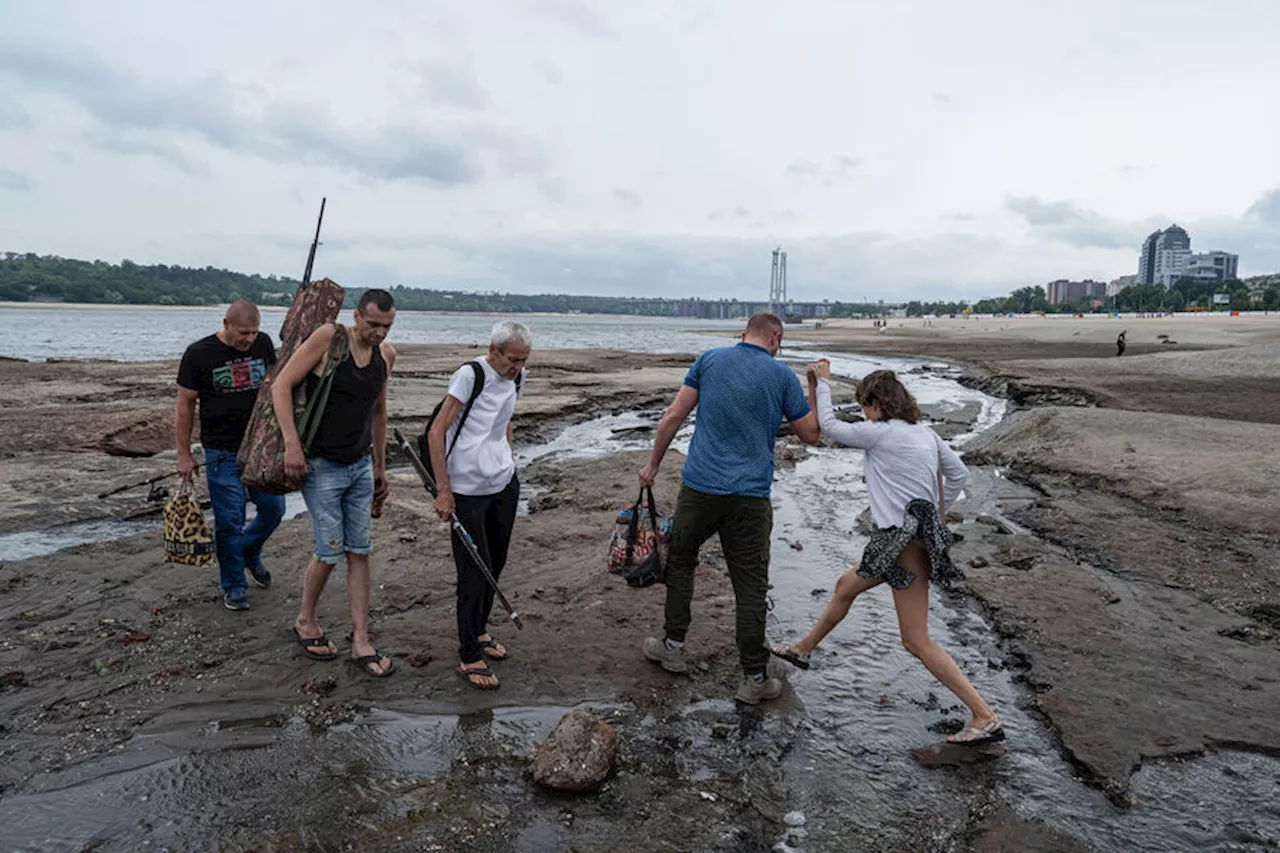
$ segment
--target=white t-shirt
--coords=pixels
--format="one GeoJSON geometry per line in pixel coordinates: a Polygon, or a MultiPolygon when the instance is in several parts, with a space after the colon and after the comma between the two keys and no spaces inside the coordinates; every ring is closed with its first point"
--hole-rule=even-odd
{"type": "Polygon", "coordinates": [[[967,479],[967,468],[959,457],[933,429],[923,424],[910,424],[901,420],[849,423],[837,419],[832,404],[830,386],[826,381],[819,381],[817,393],[819,423],[823,434],[844,445],[865,451],[866,481],[874,522],[879,529],[901,525],[907,504],[914,499],[926,500],[938,506],[937,486],[938,466],[941,461],[946,508],[952,506],[957,499],[967,479]]]}
{"type": "MultiPolygon", "coordinates": [[[[446,434],[445,448],[448,455],[447,467],[452,491],[457,494],[471,496],[485,496],[501,493],[510,482],[516,470],[511,447],[507,440],[506,430],[513,414],[516,400],[523,395],[524,378],[518,391],[515,382],[498,374],[484,357],[474,360],[482,365],[485,378],[483,389],[473,405],[455,446],[454,441],[461,413],[446,434]]],[[[465,364],[451,376],[447,393],[465,407],[474,386],[475,374],[470,364],[465,364]]]]}

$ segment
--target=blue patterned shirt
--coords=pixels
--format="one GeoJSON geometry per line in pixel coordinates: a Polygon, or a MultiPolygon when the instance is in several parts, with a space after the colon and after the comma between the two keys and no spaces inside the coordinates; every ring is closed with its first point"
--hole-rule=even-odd
{"type": "Polygon", "coordinates": [[[734,346],[716,348],[703,353],[691,367],[683,383],[699,392],[695,429],[683,475],[684,484],[697,491],[717,495],[735,495],[770,498],[774,469],[774,449],[776,433],[784,417],[794,422],[811,412],[795,372],[759,346],[742,342],[734,346]]]}

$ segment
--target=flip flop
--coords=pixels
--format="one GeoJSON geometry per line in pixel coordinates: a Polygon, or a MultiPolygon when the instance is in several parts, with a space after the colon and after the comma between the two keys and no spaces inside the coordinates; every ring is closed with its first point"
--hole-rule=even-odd
{"type": "Polygon", "coordinates": [[[811,665],[810,660],[810,654],[793,651],[791,646],[779,644],[779,645],[769,648],[770,653],[784,660],[802,670],[809,670],[811,665]]]}
{"type": "Polygon", "coordinates": [[[484,654],[491,659],[500,661],[506,659],[509,653],[507,649],[501,646],[497,641],[492,639],[478,642],[484,654]]]}
{"type": "Polygon", "coordinates": [[[394,673],[396,668],[394,662],[389,656],[381,654],[375,650],[372,654],[352,658],[352,662],[361,668],[370,675],[376,678],[384,678],[394,673]],[[387,662],[387,668],[381,673],[372,668],[374,664],[379,664],[384,658],[387,662]]]}
{"type": "Polygon", "coordinates": [[[332,652],[315,652],[307,647],[320,646],[328,647],[332,643],[324,633],[316,638],[303,638],[295,625],[293,631],[297,643],[301,646],[303,653],[311,659],[321,661],[331,661],[337,658],[338,654],[336,649],[332,652]]]}
{"type": "Polygon", "coordinates": [[[478,684],[471,680],[471,676],[492,677],[496,678],[496,674],[486,665],[481,668],[475,668],[465,669],[460,664],[454,671],[466,681],[468,685],[478,690],[496,690],[501,685],[497,684],[478,684]]]}
{"type": "Polygon", "coordinates": [[[968,726],[947,738],[947,743],[963,746],[975,746],[1004,741],[1006,735],[998,718],[979,728],[968,726]]]}

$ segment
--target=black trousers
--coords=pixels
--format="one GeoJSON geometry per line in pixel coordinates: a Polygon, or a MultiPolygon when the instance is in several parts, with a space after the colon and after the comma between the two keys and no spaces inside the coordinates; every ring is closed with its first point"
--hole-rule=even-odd
{"type": "MultiPolygon", "coordinates": [[[[505,565],[517,510],[520,489],[517,475],[501,493],[485,496],[455,495],[455,513],[472,538],[479,553],[491,570],[495,579],[499,577],[505,565]]],[[[494,600],[494,591],[455,532],[452,538],[452,549],[457,571],[457,621],[460,661],[471,664],[482,659],[482,649],[477,638],[487,632],[487,624],[494,600]]]]}

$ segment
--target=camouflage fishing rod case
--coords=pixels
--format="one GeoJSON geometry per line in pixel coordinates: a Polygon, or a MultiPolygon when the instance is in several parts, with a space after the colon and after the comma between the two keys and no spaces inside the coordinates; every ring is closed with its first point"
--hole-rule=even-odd
{"type": "MultiPolygon", "coordinates": [[[[302,481],[286,475],[284,468],[284,440],[271,398],[274,381],[292,354],[318,328],[327,323],[336,323],[346,291],[336,283],[326,278],[300,286],[281,329],[281,344],[276,364],[260,387],[249,422],[237,456],[237,461],[242,470],[242,482],[250,488],[273,494],[286,494],[300,489],[302,481]]],[[[336,335],[328,353],[321,379],[313,395],[308,395],[306,382],[300,383],[293,391],[295,419],[299,435],[306,449],[318,425],[334,370],[347,353],[347,336],[343,333],[336,335]]]]}

